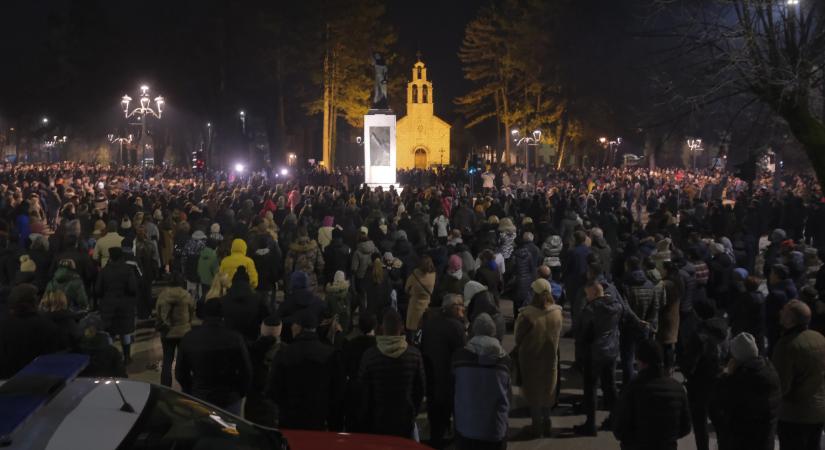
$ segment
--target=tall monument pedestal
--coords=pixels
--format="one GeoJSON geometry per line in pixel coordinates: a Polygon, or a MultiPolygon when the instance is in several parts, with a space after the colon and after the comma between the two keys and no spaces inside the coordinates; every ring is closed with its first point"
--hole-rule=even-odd
{"type": "Polygon", "coordinates": [[[380,187],[387,189],[391,186],[398,188],[396,181],[397,154],[396,149],[396,117],[390,109],[383,110],[371,109],[364,117],[364,139],[365,183],[371,188],[380,187]]]}

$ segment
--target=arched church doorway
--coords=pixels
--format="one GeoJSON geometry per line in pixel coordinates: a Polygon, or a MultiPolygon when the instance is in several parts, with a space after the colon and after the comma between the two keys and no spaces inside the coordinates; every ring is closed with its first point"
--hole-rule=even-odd
{"type": "Polygon", "coordinates": [[[421,148],[416,148],[414,155],[414,167],[417,169],[427,169],[427,153],[425,149],[421,148]]]}

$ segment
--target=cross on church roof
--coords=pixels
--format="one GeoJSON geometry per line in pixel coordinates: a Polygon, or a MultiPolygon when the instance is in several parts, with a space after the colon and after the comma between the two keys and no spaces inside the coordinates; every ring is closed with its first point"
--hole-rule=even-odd
{"type": "Polygon", "coordinates": [[[422,62],[422,58],[420,48],[416,53],[417,62],[422,62]]]}

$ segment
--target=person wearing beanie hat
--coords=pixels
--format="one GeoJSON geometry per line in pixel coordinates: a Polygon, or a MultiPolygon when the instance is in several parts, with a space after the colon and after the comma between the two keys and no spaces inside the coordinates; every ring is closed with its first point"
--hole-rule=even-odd
{"type": "Polygon", "coordinates": [[[334,317],[337,317],[337,322],[341,327],[344,334],[349,334],[352,328],[352,321],[351,312],[353,301],[350,282],[347,280],[344,272],[339,270],[335,272],[332,282],[328,283],[325,287],[325,299],[327,306],[327,313],[334,317]]]}
{"type": "Polygon", "coordinates": [[[508,415],[510,403],[511,379],[510,367],[513,363],[494,336],[496,329],[493,319],[486,313],[478,314],[472,325],[473,336],[464,347],[457,350],[452,359],[452,369],[455,381],[454,408],[455,420],[454,424],[456,448],[460,450],[495,448],[502,448],[506,443],[508,431],[508,415]]]}
{"type": "Polygon", "coordinates": [[[563,319],[561,306],[556,304],[551,293],[550,283],[544,279],[539,279],[531,283],[532,301],[521,312],[516,320],[514,333],[517,347],[517,368],[521,378],[522,391],[530,408],[532,424],[521,431],[520,437],[527,439],[551,435],[552,425],[550,418],[550,410],[556,401],[558,377],[559,377],[558,352],[563,319]]]}
{"type": "Polygon", "coordinates": [[[209,238],[216,241],[216,242],[220,242],[223,240],[223,236],[221,233],[221,227],[219,223],[213,223],[210,227],[210,233],[209,238]]]}
{"type": "Polygon", "coordinates": [[[779,377],[772,363],[766,358],[759,355],[759,347],[754,336],[748,333],[740,333],[731,340],[730,347],[731,357],[724,372],[719,379],[715,397],[720,412],[726,419],[725,426],[717,430],[717,440],[731,450],[748,450],[752,449],[769,450],[775,449],[775,436],[781,396],[781,389],[779,377]]]}
{"type": "Polygon", "coordinates": [[[623,448],[677,449],[677,441],[690,433],[691,426],[688,397],[681,383],[666,374],[664,368],[664,358],[662,348],[655,340],[646,339],[637,343],[636,360],[640,370],[638,376],[632,380],[628,386],[623,389],[622,395],[613,412],[614,419],[612,425],[613,433],[616,439],[620,441],[623,448]]]}
{"type": "MultiPolygon", "coordinates": [[[[464,293],[465,286],[470,282],[470,278],[466,274],[463,269],[463,261],[459,255],[453,253],[448,260],[446,271],[446,275],[439,277],[430,307],[438,307],[444,297],[450,294],[455,294],[461,297],[464,293]]],[[[464,299],[464,304],[469,304],[469,299],[464,299]]]]}
{"type": "Polygon", "coordinates": [[[465,344],[466,337],[464,319],[465,307],[460,295],[449,294],[444,297],[440,312],[428,316],[422,327],[422,338],[420,347],[425,363],[426,374],[427,398],[432,400],[427,403],[428,414],[431,430],[431,441],[433,448],[441,448],[444,443],[444,435],[449,430],[450,418],[453,408],[452,402],[454,390],[451,374],[451,365],[453,354],[465,344]]]}
{"type": "Polygon", "coordinates": [[[317,237],[317,241],[320,248],[322,253],[328,245],[332,242],[332,233],[334,229],[334,216],[325,216],[322,223],[322,226],[318,228],[317,237]]]}

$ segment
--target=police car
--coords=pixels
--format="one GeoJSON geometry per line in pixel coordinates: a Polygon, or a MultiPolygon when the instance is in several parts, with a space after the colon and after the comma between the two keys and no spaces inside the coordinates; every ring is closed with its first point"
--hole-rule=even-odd
{"type": "Polygon", "coordinates": [[[124,379],[102,378],[76,378],[88,363],[87,355],[67,354],[40,356],[6,382],[0,381],[0,449],[29,450],[217,450],[225,449],[242,450],[250,449],[295,450],[363,449],[368,450],[418,450],[426,448],[414,442],[397,437],[271,429],[254,424],[186,394],[155,384],[124,379]]]}

